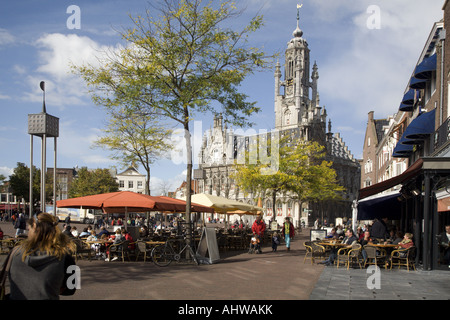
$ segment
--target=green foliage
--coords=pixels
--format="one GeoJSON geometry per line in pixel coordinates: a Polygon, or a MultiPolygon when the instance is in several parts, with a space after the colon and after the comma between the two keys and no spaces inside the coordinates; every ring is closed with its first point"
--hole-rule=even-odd
{"type": "Polygon", "coordinates": [[[117,183],[110,173],[108,169],[101,169],[89,170],[85,167],[83,167],[77,171],[77,177],[73,181],[69,191],[69,198],[78,197],[105,193],[118,191],[119,189],[117,183]]]}
{"type": "MultiPolygon", "coordinates": [[[[102,147],[113,151],[114,153],[110,158],[120,161],[124,167],[129,167],[131,164],[134,168],[138,163],[142,165],[147,173],[147,181],[150,181],[150,166],[157,159],[161,157],[167,152],[172,149],[172,145],[168,142],[172,131],[161,125],[158,125],[157,120],[153,115],[131,112],[125,108],[115,111],[110,111],[110,115],[108,125],[103,131],[104,135],[94,142],[95,146],[102,147]]],[[[145,188],[145,193],[149,195],[149,185],[147,184],[145,188]]]]}
{"type": "MultiPolygon", "coordinates": [[[[254,17],[248,25],[237,31],[224,24],[241,14],[232,1],[212,1],[204,4],[202,0],[161,0],[148,11],[145,16],[130,17],[134,26],[125,29],[120,34],[127,46],[108,54],[97,67],[91,65],[73,66],[73,71],[81,76],[90,88],[93,100],[97,104],[113,110],[124,106],[135,112],[160,116],[174,121],[186,131],[187,169],[186,181],[191,181],[192,171],[192,151],[189,130],[189,124],[197,114],[221,112],[228,121],[238,126],[252,125],[248,118],[261,110],[255,103],[247,101],[247,96],[239,91],[241,82],[250,74],[272,66],[271,60],[261,49],[252,47],[248,43],[248,37],[263,25],[262,15],[254,17]]],[[[188,188],[186,211],[190,212],[190,200],[191,192],[188,188]]]]}
{"type": "Polygon", "coordinates": [[[269,61],[261,50],[248,46],[247,37],[262,26],[262,16],[257,16],[250,21],[249,25],[238,31],[222,27],[221,23],[239,15],[233,3],[228,1],[221,2],[219,8],[214,9],[211,2],[203,5],[201,0],[165,0],[161,6],[152,11],[148,10],[146,17],[130,17],[134,26],[123,31],[121,35],[128,45],[121,50],[110,54],[100,67],[86,66],[73,66],[74,72],[80,74],[91,88],[94,101],[98,104],[112,109],[125,104],[130,108],[165,116],[182,124],[184,129],[197,113],[203,113],[207,111],[217,112],[214,101],[219,102],[222,107],[221,112],[236,125],[248,125],[248,117],[260,110],[254,103],[246,101],[247,96],[239,91],[239,85],[248,74],[269,67],[269,61]]]}
{"type": "MultiPolygon", "coordinates": [[[[10,185],[13,195],[14,195],[20,198],[24,198],[26,202],[29,202],[29,194],[30,174],[30,170],[24,163],[18,162],[17,166],[14,170],[12,175],[9,178],[10,185]]],[[[33,198],[34,202],[38,202],[40,197],[40,192],[41,170],[33,166],[33,198]]],[[[47,175],[46,192],[48,200],[53,189],[48,190],[51,184],[47,175]]]]}
{"type": "MultiPolygon", "coordinates": [[[[270,165],[261,163],[241,165],[235,165],[235,172],[233,176],[237,185],[247,192],[251,192],[255,195],[265,197],[266,193],[271,193],[274,201],[277,193],[290,193],[299,201],[321,201],[334,199],[338,199],[341,193],[344,189],[337,183],[335,170],[331,168],[332,164],[331,162],[323,160],[325,156],[324,147],[315,142],[307,142],[299,140],[290,141],[286,138],[280,141],[279,156],[279,166],[278,171],[273,174],[267,174],[263,171],[270,165]]],[[[272,204],[275,206],[275,200],[272,204]]]]}

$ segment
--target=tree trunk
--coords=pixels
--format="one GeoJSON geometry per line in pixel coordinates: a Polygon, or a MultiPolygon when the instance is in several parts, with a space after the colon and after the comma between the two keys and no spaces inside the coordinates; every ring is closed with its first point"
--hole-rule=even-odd
{"type": "Polygon", "coordinates": [[[151,195],[150,186],[150,177],[151,179],[150,171],[150,167],[148,167],[147,171],[146,169],[147,175],[147,182],[145,188],[145,194],[147,195],[151,195]]]}
{"type": "MultiPolygon", "coordinates": [[[[191,135],[189,131],[189,124],[187,119],[184,125],[185,133],[186,148],[187,160],[187,167],[186,182],[187,186],[186,193],[186,236],[187,234],[186,240],[187,244],[191,245],[192,241],[191,215],[191,191],[192,169],[192,152],[191,139],[191,135]]],[[[185,118],[188,119],[188,117],[185,118]]]]}
{"type": "Polygon", "coordinates": [[[272,205],[274,221],[276,222],[277,220],[276,202],[276,192],[278,192],[274,189],[273,188],[272,195],[272,205]]]}

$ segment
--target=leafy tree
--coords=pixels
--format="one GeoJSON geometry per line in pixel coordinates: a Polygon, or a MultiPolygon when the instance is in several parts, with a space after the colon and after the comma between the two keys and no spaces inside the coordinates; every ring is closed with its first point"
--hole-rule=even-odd
{"type": "Polygon", "coordinates": [[[299,208],[301,208],[301,203],[307,201],[319,201],[336,200],[341,198],[344,189],[337,181],[337,176],[336,172],[332,167],[332,162],[325,160],[325,147],[316,142],[307,142],[298,140],[289,146],[284,147],[282,153],[282,161],[283,170],[288,174],[289,178],[286,184],[286,189],[294,194],[299,204],[299,208]]]}
{"type": "Polygon", "coordinates": [[[137,163],[141,164],[144,168],[147,174],[147,183],[145,187],[145,194],[150,194],[150,165],[157,159],[163,156],[163,154],[173,147],[167,142],[172,131],[160,125],[157,125],[155,117],[148,114],[139,114],[123,108],[118,110],[110,110],[110,116],[108,125],[103,131],[105,135],[95,141],[95,145],[101,147],[109,149],[115,152],[110,158],[118,160],[126,167],[133,166],[137,163]]]}
{"type": "MultiPolygon", "coordinates": [[[[29,194],[30,174],[30,170],[24,163],[18,162],[16,167],[10,177],[10,186],[12,190],[13,195],[18,196],[16,197],[24,198],[26,202],[29,202],[29,194]]],[[[33,197],[34,207],[40,199],[40,192],[41,170],[33,166],[33,197]]],[[[51,200],[52,194],[52,185],[51,180],[47,174],[46,189],[46,201],[51,200]]]]}
{"type": "Polygon", "coordinates": [[[336,182],[336,172],[331,167],[333,163],[323,160],[325,156],[324,147],[315,142],[310,142],[298,140],[289,141],[289,138],[285,138],[280,141],[278,170],[272,174],[267,174],[267,170],[271,164],[262,164],[259,160],[256,164],[235,165],[235,171],[232,176],[235,180],[236,184],[245,191],[264,197],[268,192],[272,197],[272,207],[274,214],[276,211],[276,198],[279,193],[289,194],[298,200],[300,209],[302,201],[321,201],[335,199],[339,199],[339,193],[344,189],[336,182]]]}
{"type": "MultiPolygon", "coordinates": [[[[185,131],[187,170],[186,180],[188,185],[192,179],[192,154],[190,128],[190,123],[198,113],[215,112],[220,108],[225,117],[238,126],[250,125],[248,118],[260,110],[253,102],[247,102],[247,96],[239,91],[239,86],[247,75],[269,66],[269,61],[263,51],[248,45],[248,36],[263,26],[262,16],[255,16],[242,30],[234,31],[229,26],[231,21],[243,12],[237,10],[233,2],[221,1],[216,9],[211,1],[203,5],[202,0],[161,0],[154,6],[152,11],[147,10],[146,17],[131,17],[134,25],[120,33],[128,45],[118,52],[111,53],[102,62],[100,68],[89,65],[74,67],[74,71],[82,76],[87,84],[92,88],[93,101],[111,110],[124,105],[133,112],[153,114],[169,119],[182,126],[185,131]]],[[[187,190],[186,220],[190,223],[191,201],[191,190],[187,190]]]]}
{"type": "Polygon", "coordinates": [[[108,169],[101,169],[89,170],[85,167],[81,167],[77,173],[77,177],[73,181],[70,188],[69,193],[69,197],[78,197],[105,193],[118,191],[119,189],[118,185],[115,179],[113,178],[108,169]]]}

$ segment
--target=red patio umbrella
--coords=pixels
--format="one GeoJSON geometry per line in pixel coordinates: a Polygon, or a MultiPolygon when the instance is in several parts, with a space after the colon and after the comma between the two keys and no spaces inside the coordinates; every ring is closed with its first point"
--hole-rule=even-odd
{"type": "MultiPolygon", "coordinates": [[[[102,210],[105,213],[134,212],[159,211],[184,212],[186,207],[185,201],[164,197],[158,197],[141,194],[129,191],[121,191],[119,192],[115,192],[74,198],[57,201],[56,206],[59,208],[73,208],[96,209],[102,210]]],[[[202,206],[202,208],[198,207],[194,210],[200,210],[206,212],[210,212],[210,208],[202,206]]]]}

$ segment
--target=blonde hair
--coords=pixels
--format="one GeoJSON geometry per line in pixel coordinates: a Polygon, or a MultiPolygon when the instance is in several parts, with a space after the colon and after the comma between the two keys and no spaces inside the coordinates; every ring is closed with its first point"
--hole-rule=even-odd
{"type": "Polygon", "coordinates": [[[75,244],[65,235],[61,231],[58,227],[58,222],[57,218],[50,214],[46,213],[41,213],[37,215],[37,219],[31,218],[28,220],[28,224],[34,227],[34,233],[29,234],[28,238],[21,242],[20,246],[23,250],[22,260],[25,260],[26,257],[38,251],[42,254],[46,253],[47,255],[56,256],[60,261],[65,254],[70,254],[75,251],[75,244]]]}

